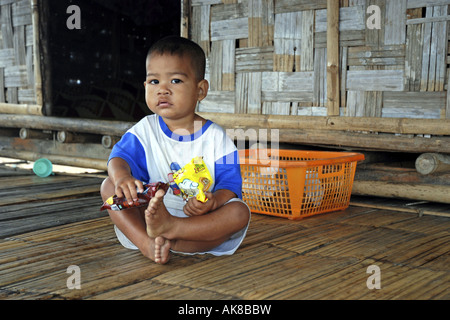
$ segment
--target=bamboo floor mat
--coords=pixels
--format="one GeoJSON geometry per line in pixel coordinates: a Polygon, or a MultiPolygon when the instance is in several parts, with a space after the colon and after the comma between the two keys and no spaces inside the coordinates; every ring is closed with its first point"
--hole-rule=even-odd
{"type": "MultiPolygon", "coordinates": [[[[58,202],[100,196],[86,193],[79,187],[80,196],[65,195],[39,202],[30,196],[30,205],[38,211],[39,204],[55,203],[56,208],[36,215],[33,220],[27,215],[19,220],[19,213],[30,209],[17,207],[12,220],[22,221],[23,225],[31,224],[31,229],[8,226],[10,231],[0,238],[0,299],[10,300],[33,299],[155,299],[191,300],[232,299],[257,300],[338,299],[450,299],[450,218],[444,216],[420,215],[415,213],[351,205],[347,210],[321,215],[298,221],[253,214],[248,234],[241,247],[233,256],[215,257],[208,255],[186,256],[174,253],[168,265],[156,265],[136,251],[125,249],[117,241],[109,218],[98,213],[98,199],[83,208],[84,217],[76,221],[59,222],[47,225],[38,221],[47,215],[54,214],[51,220],[63,218],[68,212],[58,202]],[[371,274],[366,271],[374,265],[380,268],[381,289],[369,290],[367,283],[371,274]],[[72,274],[66,270],[71,266],[79,266],[81,289],[69,289],[67,281],[72,274]]],[[[96,183],[81,177],[86,183],[86,191],[96,183]]],[[[16,203],[0,206],[0,210],[20,205],[16,203]]],[[[29,192],[48,192],[41,186],[29,192]]],[[[0,220],[1,231],[9,220],[0,220]]],[[[67,177],[50,182],[58,185],[67,177]]],[[[59,194],[56,187],[52,194],[59,194]]]]}
{"type": "Polygon", "coordinates": [[[71,175],[55,175],[44,178],[36,176],[28,170],[9,170],[16,174],[9,173],[3,168],[0,172],[0,237],[5,237],[11,235],[63,224],[104,216],[105,214],[91,209],[102,204],[99,192],[102,178],[71,175]]]}

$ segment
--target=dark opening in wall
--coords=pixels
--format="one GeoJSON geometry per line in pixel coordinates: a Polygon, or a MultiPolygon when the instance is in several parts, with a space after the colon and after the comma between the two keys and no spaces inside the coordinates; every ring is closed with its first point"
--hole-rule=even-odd
{"type": "Polygon", "coordinates": [[[44,23],[48,34],[46,41],[49,59],[47,68],[50,72],[50,115],[54,116],[135,121],[150,113],[144,101],[145,57],[150,45],[164,36],[180,34],[180,0],[47,0],[47,18],[44,23]],[[67,9],[72,5],[76,5],[79,9],[80,29],[69,29],[67,25],[68,19],[76,19],[75,12],[67,9]]]}

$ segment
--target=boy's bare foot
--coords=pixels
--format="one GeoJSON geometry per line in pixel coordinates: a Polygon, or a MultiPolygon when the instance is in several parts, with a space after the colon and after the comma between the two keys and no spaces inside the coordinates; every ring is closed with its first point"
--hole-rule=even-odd
{"type": "Polygon", "coordinates": [[[154,197],[150,201],[149,205],[145,211],[145,220],[147,228],[147,233],[150,238],[156,238],[160,236],[170,228],[172,215],[168,211],[164,204],[163,200],[165,193],[163,190],[158,190],[154,197]]]}
{"type": "Polygon", "coordinates": [[[162,237],[156,237],[154,241],[154,261],[159,264],[164,264],[168,262],[169,261],[170,247],[170,240],[168,240],[162,237]]]}
{"type": "Polygon", "coordinates": [[[168,262],[170,257],[171,241],[162,237],[156,237],[155,239],[149,238],[149,246],[144,249],[141,249],[142,254],[153,261],[159,264],[164,264],[168,262]]]}

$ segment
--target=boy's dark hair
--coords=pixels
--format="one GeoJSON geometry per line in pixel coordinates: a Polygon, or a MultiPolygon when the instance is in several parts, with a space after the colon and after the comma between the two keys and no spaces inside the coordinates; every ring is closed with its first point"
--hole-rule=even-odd
{"type": "Polygon", "coordinates": [[[159,40],[151,46],[147,54],[147,58],[153,54],[157,54],[161,55],[166,54],[182,56],[186,56],[190,58],[198,81],[203,80],[205,76],[206,59],[205,54],[203,50],[199,45],[192,41],[188,39],[182,37],[176,36],[169,36],[159,40]]]}

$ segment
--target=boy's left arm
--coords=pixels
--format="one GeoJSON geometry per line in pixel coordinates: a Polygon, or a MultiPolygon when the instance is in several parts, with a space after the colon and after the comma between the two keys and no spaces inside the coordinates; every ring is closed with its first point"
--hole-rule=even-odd
{"type": "Polygon", "coordinates": [[[205,203],[199,201],[194,197],[189,200],[183,208],[184,212],[187,216],[196,216],[203,215],[216,209],[224,204],[231,199],[237,197],[235,193],[229,190],[225,189],[220,189],[213,192],[215,193],[207,192],[205,194],[208,199],[205,203]]]}

